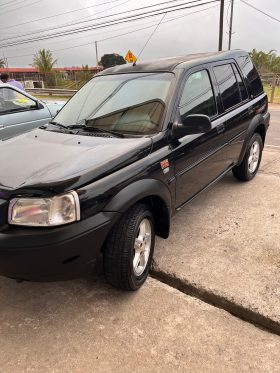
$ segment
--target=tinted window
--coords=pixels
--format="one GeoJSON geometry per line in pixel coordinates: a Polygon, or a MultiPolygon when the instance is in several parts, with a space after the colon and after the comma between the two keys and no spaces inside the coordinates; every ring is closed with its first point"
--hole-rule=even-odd
{"type": "Polygon", "coordinates": [[[210,118],[216,114],[216,108],[215,101],[211,84],[209,76],[207,70],[201,70],[203,71],[196,72],[189,76],[186,82],[182,95],[180,102],[180,112],[182,119],[188,115],[193,114],[201,114],[208,115],[210,118]]]}
{"type": "Polygon", "coordinates": [[[252,62],[249,56],[248,55],[246,56],[242,56],[238,58],[238,63],[243,73],[244,77],[246,77],[248,81],[249,88],[252,95],[254,97],[258,95],[263,92],[263,88],[262,83],[257,71],[252,62]]]}
{"type": "Polygon", "coordinates": [[[0,115],[3,114],[10,113],[16,111],[28,110],[36,107],[36,102],[24,95],[10,88],[4,87],[0,87],[0,115]]]}
{"type": "Polygon", "coordinates": [[[248,97],[248,95],[243,81],[239,72],[234,64],[233,63],[233,68],[238,84],[242,101],[247,99],[248,97]]]}
{"type": "Polygon", "coordinates": [[[231,64],[225,64],[227,65],[222,65],[214,67],[214,71],[219,87],[224,110],[226,110],[236,105],[242,101],[240,96],[239,89],[236,78],[233,71],[231,64]]]}

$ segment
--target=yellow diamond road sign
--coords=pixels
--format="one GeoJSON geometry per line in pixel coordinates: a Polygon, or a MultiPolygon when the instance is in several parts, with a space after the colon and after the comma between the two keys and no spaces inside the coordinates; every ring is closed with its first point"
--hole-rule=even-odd
{"type": "Polygon", "coordinates": [[[126,55],[125,58],[125,60],[129,63],[135,63],[137,59],[131,51],[129,50],[126,55]]]}

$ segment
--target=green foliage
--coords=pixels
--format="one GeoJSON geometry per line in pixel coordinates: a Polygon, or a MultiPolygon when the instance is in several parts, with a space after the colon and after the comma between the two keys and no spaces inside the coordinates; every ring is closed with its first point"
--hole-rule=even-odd
{"type": "Polygon", "coordinates": [[[76,76],[77,80],[85,83],[85,82],[89,81],[92,77],[92,74],[90,70],[88,65],[82,65],[82,70],[77,73],[76,76]]]}
{"type": "Polygon", "coordinates": [[[126,64],[126,62],[122,55],[113,53],[115,54],[104,54],[101,58],[99,65],[103,66],[104,69],[118,65],[126,64]]]}
{"type": "Polygon", "coordinates": [[[4,68],[5,66],[5,60],[1,58],[0,59],[0,68],[4,68]]]}
{"type": "Polygon", "coordinates": [[[50,50],[42,49],[40,49],[34,56],[32,66],[36,68],[41,74],[45,75],[45,78],[47,86],[55,86],[56,84],[56,76],[53,70],[53,67],[57,61],[57,59],[54,60],[54,59],[50,50]]]}
{"type": "Polygon", "coordinates": [[[258,51],[254,48],[250,54],[250,55],[256,67],[261,74],[268,73],[280,73],[280,56],[276,56],[275,50],[271,50],[267,53],[263,51],[258,51]]]}

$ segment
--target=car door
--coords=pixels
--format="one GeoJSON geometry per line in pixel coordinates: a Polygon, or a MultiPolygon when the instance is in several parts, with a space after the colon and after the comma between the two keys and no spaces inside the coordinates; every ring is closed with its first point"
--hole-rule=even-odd
{"type": "Polygon", "coordinates": [[[0,87],[0,139],[3,140],[33,129],[47,122],[50,118],[50,113],[46,106],[40,103],[40,104],[29,96],[22,93],[14,88],[5,86],[0,87]]]}
{"type": "Polygon", "coordinates": [[[175,167],[176,189],[176,207],[178,208],[226,171],[229,167],[225,129],[222,116],[219,114],[217,104],[217,93],[214,89],[211,78],[210,67],[206,66],[191,70],[188,74],[182,88],[179,102],[178,113],[180,120],[191,114],[201,114],[208,115],[212,122],[212,128],[209,132],[196,135],[188,135],[180,138],[178,142],[174,144],[173,154],[175,167]]]}
{"type": "Polygon", "coordinates": [[[233,60],[229,61],[224,61],[214,64],[213,69],[224,115],[224,122],[227,142],[229,143],[228,152],[229,159],[231,159],[232,163],[236,163],[239,157],[249,123],[254,115],[254,110],[252,110],[244,82],[237,66],[233,60]]]}

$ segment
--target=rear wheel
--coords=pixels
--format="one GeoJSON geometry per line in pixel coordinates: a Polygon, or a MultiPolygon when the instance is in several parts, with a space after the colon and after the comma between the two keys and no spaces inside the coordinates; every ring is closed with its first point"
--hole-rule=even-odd
{"type": "Polygon", "coordinates": [[[258,170],[261,161],[263,146],[263,142],[261,137],[258,133],[254,133],[254,134],[250,140],[248,147],[243,160],[240,165],[233,168],[233,175],[238,179],[244,181],[248,181],[252,179],[256,174],[258,170]]]}
{"type": "Polygon", "coordinates": [[[106,279],[114,286],[126,290],[137,290],[146,280],[150,268],[153,255],[155,238],[154,227],[154,221],[153,216],[149,208],[144,204],[139,203],[135,205],[127,212],[126,212],[113,228],[108,237],[105,244],[104,255],[104,271],[106,279]]]}

